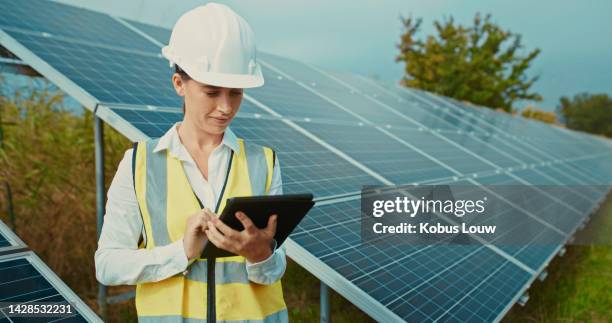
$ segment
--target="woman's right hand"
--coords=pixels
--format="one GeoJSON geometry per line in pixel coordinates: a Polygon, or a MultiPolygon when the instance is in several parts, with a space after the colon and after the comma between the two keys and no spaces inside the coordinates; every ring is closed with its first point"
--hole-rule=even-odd
{"type": "Polygon", "coordinates": [[[216,217],[211,211],[205,208],[192,215],[188,218],[183,239],[183,247],[188,260],[191,260],[199,257],[204,249],[204,245],[207,240],[207,237],[205,231],[208,227],[207,223],[210,217],[216,217]]]}

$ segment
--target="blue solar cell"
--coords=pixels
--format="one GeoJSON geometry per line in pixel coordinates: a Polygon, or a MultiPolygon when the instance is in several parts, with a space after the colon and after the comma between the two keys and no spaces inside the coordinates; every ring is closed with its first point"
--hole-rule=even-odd
{"type": "Polygon", "coordinates": [[[500,187],[499,190],[494,190],[506,199],[528,211],[535,216],[558,229],[566,234],[571,234],[577,225],[587,214],[575,210],[573,204],[573,200],[565,201],[559,199],[557,190],[562,190],[563,188],[553,190],[549,188],[540,188],[536,186],[527,186],[505,174],[501,174],[489,177],[476,179],[480,184],[487,185],[506,185],[507,187],[500,187]],[[521,185],[522,190],[510,189],[506,188],[512,185],[517,186],[521,185]]]}
{"type": "Polygon", "coordinates": [[[7,238],[0,232],[0,248],[11,246],[11,244],[7,238]]]}
{"type": "Polygon", "coordinates": [[[351,126],[310,122],[299,122],[300,125],[314,134],[386,178],[390,181],[397,184],[407,184],[417,182],[431,181],[451,177],[456,174],[426,158],[416,151],[412,150],[371,126],[351,126]]]}
{"type": "Polygon", "coordinates": [[[388,97],[382,97],[372,85],[359,88],[354,88],[339,75],[315,69],[302,63],[275,55],[267,54],[261,54],[262,60],[290,76],[320,94],[332,100],[347,109],[376,124],[383,125],[398,125],[406,127],[420,127],[417,123],[412,122],[405,118],[400,117],[392,111],[394,109],[427,126],[427,127],[454,130],[458,129],[451,122],[444,120],[435,115],[429,114],[423,111],[418,106],[422,103],[411,100],[393,100],[387,101],[388,97]],[[384,104],[378,104],[364,96],[363,93],[373,95],[378,99],[384,99],[384,104]]]}
{"type": "Polygon", "coordinates": [[[522,179],[527,181],[531,184],[546,187],[555,187],[554,193],[556,193],[556,197],[564,201],[571,201],[572,206],[584,213],[588,213],[595,203],[601,197],[599,193],[596,197],[590,192],[584,192],[584,187],[572,186],[570,185],[561,178],[557,178],[555,173],[550,173],[551,167],[540,167],[536,173],[533,169],[521,169],[514,172],[514,174],[522,179]]]}
{"type": "Polygon", "coordinates": [[[46,37],[39,35],[15,32],[13,36],[35,54],[45,60],[53,67],[95,97],[101,102],[178,107],[182,105],[182,100],[176,94],[170,83],[172,71],[168,66],[167,62],[154,53],[135,52],[104,48],[60,40],[53,37],[46,37]]]}
{"type": "Polygon", "coordinates": [[[359,120],[325,100],[301,87],[294,81],[268,68],[264,64],[263,71],[265,82],[265,86],[251,90],[251,96],[255,99],[283,116],[300,119],[309,118],[313,119],[355,122],[359,120]]]}
{"type": "Polygon", "coordinates": [[[449,108],[420,96],[416,95],[416,91],[409,89],[400,89],[388,84],[358,76],[353,74],[336,72],[329,72],[333,77],[355,88],[365,95],[372,97],[376,100],[396,110],[413,119],[425,127],[436,129],[460,130],[464,132],[474,132],[479,130],[472,123],[454,114],[449,108]]]}
{"type": "MultiPolygon", "coordinates": [[[[495,170],[495,166],[482,160],[482,156],[469,153],[453,144],[454,142],[448,139],[446,135],[432,132],[407,129],[393,127],[387,130],[414,146],[423,152],[433,157],[448,166],[463,174],[480,173],[495,170]]],[[[473,138],[465,134],[454,134],[454,137],[462,137],[460,141],[469,141],[473,138]]]]}
{"type": "Polygon", "coordinates": [[[0,257],[0,300],[2,304],[0,320],[7,320],[11,322],[49,322],[55,320],[65,322],[85,322],[100,321],[98,317],[66,286],[54,276],[49,276],[50,271],[32,252],[0,257]],[[13,317],[7,318],[8,308],[8,303],[28,304],[43,303],[50,303],[69,304],[70,301],[71,307],[71,313],[60,317],[47,316],[33,317],[13,317]]]}
{"type": "Polygon", "coordinates": [[[54,38],[58,38],[92,44],[101,47],[125,48],[156,53],[160,50],[150,42],[121,24],[108,15],[89,10],[66,5],[54,1],[32,0],[22,1],[0,0],[0,28],[12,35],[16,31],[47,35],[54,38]]]}

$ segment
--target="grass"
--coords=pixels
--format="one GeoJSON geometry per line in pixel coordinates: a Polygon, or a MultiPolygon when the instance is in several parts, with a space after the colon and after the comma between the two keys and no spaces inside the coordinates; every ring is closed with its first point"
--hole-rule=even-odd
{"type": "Polygon", "coordinates": [[[536,281],[529,290],[530,299],[524,307],[515,305],[504,319],[505,322],[610,322],[612,318],[612,245],[610,241],[612,230],[612,199],[610,196],[580,235],[591,234],[600,242],[596,245],[578,245],[568,246],[566,254],[553,260],[547,269],[548,275],[544,282],[536,281]]]}
{"type": "MultiPolygon", "coordinates": [[[[307,271],[294,262],[289,260],[286,272],[282,279],[285,300],[289,311],[289,317],[291,322],[312,322],[319,321],[320,313],[319,299],[320,285],[319,280],[307,271]]],[[[332,322],[374,322],[371,318],[361,311],[354,305],[331,289],[329,289],[330,310],[330,314],[332,322]]]]}

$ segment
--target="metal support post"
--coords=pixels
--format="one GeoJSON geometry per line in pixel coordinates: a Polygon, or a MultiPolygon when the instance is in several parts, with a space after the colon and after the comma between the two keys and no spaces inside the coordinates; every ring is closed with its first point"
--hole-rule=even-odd
{"type": "Polygon", "coordinates": [[[329,323],[330,321],[330,314],[329,295],[328,286],[326,285],[322,282],[320,282],[320,322],[323,323],[329,323]]]}
{"type": "MultiPolygon", "coordinates": [[[[96,186],[96,199],[97,221],[97,236],[99,240],[102,228],[105,209],[105,202],[106,198],[105,187],[104,158],[104,140],[103,121],[94,114],[94,129],[95,151],[95,164],[96,186]]],[[[98,304],[101,316],[105,322],[107,318],[107,304],[106,297],[107,293],[106,286],[98,282],[99,291],[98,289],[98,304]]]]}

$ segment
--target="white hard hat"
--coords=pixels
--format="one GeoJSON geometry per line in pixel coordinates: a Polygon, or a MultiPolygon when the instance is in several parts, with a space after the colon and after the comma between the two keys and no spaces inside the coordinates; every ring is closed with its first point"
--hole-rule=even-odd
{"type": "Polygon", "coordinates": [[[175,63],[188,74],[192,79],[205,84],[222,87],[235,88],[249,88],[262,86],[264,82],[261,68],[256,58],[256,49],[253,31],[245,20],[228,7],[217,3],[209,3],[188,11],[180,17],[174,26],[168,45],[162,48],[162,53],[170,62],[171,68],[175,63]]]}

